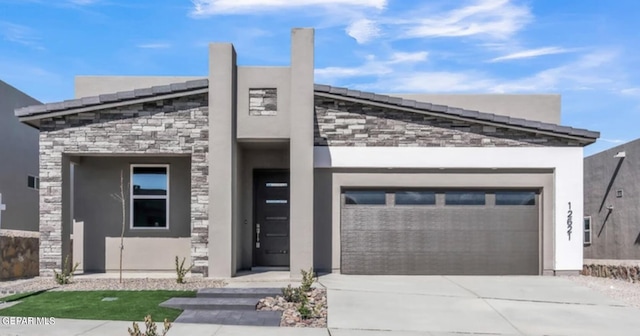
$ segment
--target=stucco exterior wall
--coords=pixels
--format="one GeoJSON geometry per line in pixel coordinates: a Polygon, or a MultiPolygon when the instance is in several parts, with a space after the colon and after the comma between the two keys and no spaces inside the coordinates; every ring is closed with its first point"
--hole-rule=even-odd
{"type": "MultiPolygon", "coordinates": [[[[409,148],[375,147],[360,148],[346,147],[315,147],[315,168],[347,169],[376,168],[386,169],[391,177],[394,169],[441,169],[445,170],[450,169],[495,169],[498,174],[500,170],[519,169],[548,169],[554,171],[553,191],[551,195],[543,194],[544,203],[552,198],[554,204],[544,207],[546,217],[550,211],[552,215],[551,233],[547,229],[545,239],[546,244],[553,244],[554,253],[544,259],[544,271],[559,273],[566,271],[577,272],[583,268],[583,252],[582,245],[583,233],[579,225],[583,212],[583,148],[561,147],[481,148],[409,148]],[[573,224],[570,231],[568,220],[569,210],[572,211],[573,224]]],[[[412,177],[406,177],[405,180],[390,179],[388,183],[399,185],[416,182],[412,177]]],[[[470,179],[466,184],[475,185],[485,183],[481,180],[470,179]]],[[[445,179],[433,181],[442,186],[451,182],[445,179]]],[[[333,250],[339,238],[333,237],[333,250]]],[[[334,203],[332,207],[334,214],[338,205],[334,203]]],[[[334,189],[337,182],[334,175],[333,180],[334,189]]],[[[332,235],[339,234],[339,231],[333,230],[332,235]]],[[[334,259],[333,265],[339,263],[334,259]]]]}
{"type": "Polygon", "coordinates": [[[166,85],[205,78],[204,76],[75,76],[75,98],[79,98],[113,93],[121,91],[127,91],[155,86],[166,85]]]}
{"type": "Polygon", "coordinates": [[[558,94],[410,94],[392,93],[388,95],[441,105],[451,106],[466,109],[518,118],[557,124],[561,124],[561,96],[558,94]]]}
{"type": "Polygon", "coordinates": [[[483,125],[403,111],[316,96],[315,101],[315,146],[365,146],[434,147],[512,147],[535,146],[578,146],[577,142],[554,137],[511,129],[483,125]]]}
{"type": "Polygon", "coordinates": [[[640,139],[639,139],[584,158],[584,178],[585,194],[584,198],[585,216],[591,216],[592,243],[584,246],[584,258],[597,259],[640,260],[640,139]],[[626,152],[626,158],[613,158],[617,153],[622,151],[626,152]],[[623,194],[618,198],[618,192],[623,194]]]}
{"type": "Polygon", "coordinates": [[[2,203],[6,205],[6,210],[2,211],[2,229],[38,231],[38,190],[28,188],[27,181],[28,175],[38,176],[38,130],[21,123],[14,114],[14,109],[32,105],[40,104],[40,102],[0,80],[0,158],[4,158],[0,162],[0,194],[2,194],[2,203]]]}
{"type": "MultiPolygon", "coordinates": [[[[124,157],[106,157],[86,156],[81,158],[75,168],[74,191],[74,220],[84,222],[84,261],[83,268],[87,271],[103,272],[113,269],[113,264],[109,265],[109,260],[119,259],[119,243],[122,226],[122,203],[113,197],[120,194],[120,173],[124,174],[125,206],[125,238],[165,238],[165,244],[146,243],[146,247],[154,247],[145,253],[158,256],[165,250],[175,250],[174,242],[179,245],[174,255],[184,255],[184,250],[177,238],[190,239],[191,235],[191,160],[189,156],[151,157],[128,156],[124,157]],[[132,229],[130,221],[130,168],[132,164],[154,164],[169,164],[169,208],[168,229],[132,229]],[[110,245],[109,240],[117,240],[116,246],[110,245]]],[[[170,271],[174,269],[173,258],[145,258],[144,264],[138,264],[143,256],[134,251],[142,249],[134,239],[129,243],[125,243],[125,265],[140,265],[139,270],[161,270],[170,271]]]]}
{"type": "Polygon", "coordinates": [[[43,275],[50,274],[54,268],[60,268],[64,253],[69,253],[64,246],[70,225],[68,202],[61,202],[70,198],[68,162],[75,156],[103,155],[114,156],[190,156],[190,181],[192,186],[190,194],[191,256],[195,266],[192,272],[206,275],[208,264],[208,208],[209,198],[207,153],[209,149],[209,136],[207,96],[204,94],[149,103],[126,106],[116,109],[43,119],[41,123],[40,146],[40,173],[41,179],[40,208],[40,231],[41,235],[40,270],[43,275]]]}

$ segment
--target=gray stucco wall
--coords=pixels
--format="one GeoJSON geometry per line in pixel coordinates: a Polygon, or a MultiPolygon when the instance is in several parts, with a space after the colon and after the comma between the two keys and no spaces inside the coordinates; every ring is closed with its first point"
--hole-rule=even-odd
{"type": "Polygon", "coordinates": [[[32,105],[40,104],[40,102],[0,80],[0,159],[0,192],[2,196],[2,203],[6,205],[6,210],[2,212],[2,229],[38,231],[38,191],[27,187],[27,179],[28,175],[38,176],[38,130],[19,122],[18,118],[14,114],[14,109],[32,105]]]}
{"type": "Polygon", "coordinates": [[[455,107],[507,116],[556,124],[561,124],[561,96],[558,94],[395,94],[393,93],[388,95],[441,105],[445,105],[455,107]]]}
{"type": "Polygon", "coordinates": [[[79,98],[104,94],[113,93],[121,91],[129,91],[137,89],[183,82],[205,78],[204,76],[75,76],[75,98],[79,98]]]}
{"type": "Polygon", "coordinates": [[[487,147],[508,146],[512,147],[531,146],[579,146],[575,141],[511,129],[484,125],[409,112],[316,96],[315,101],[315,146],[406,146],[429,147],[487,147]]]}
{"type": "Polygon", "coordinates": [[[584,246],[584,257],[588,259],[640,259],[640,139],[639,139],[584,158],[584,215],[592,217],[592,244],[584,246]],[[626,159],[614,158],[615,154],[622,151],[626,152],[626,159]],[[617,197],[617,191],[622,190],[622,197],[617,197]],[[614,210],[607,210],[611,205],[614,210]]]}
{"type": "Polygon", "coordinates": [[[53,269],[60,269],[64,254],[69,252],[67,246],[70,223],[69,170],[68,166],[71,156],[106,155],[141,156],[172,156],[181,155],[190,156],[191,174],[190,212],[191,234],[191,256],[195,266],[191,273],[206,274],[208,265],[208,207],[209,199],[207,154],[209,149],[209,136],[207,98],[205,94],[148,103],[126,106],[111,110],[105,110],[45,119],[41,120],[40,149],[40,174],[41,178],[40,209],[40,228],[41,238],[40,259],[41,275],[50,275],[53,269]]]}
{"type": "MultiPolygon", "coordinates": [[[[120,237],[122,226],[121,203],[112,196],[120,194],[120,173],[124,173],[125,205],[126,212],[125,221],[125,237],[191,237],[190,222],[191,166],[190,157],[92,157],[85,156],[81,158],[75,168],[74,213],[74,220],[84,222],[84,270],[105,272],[105,237],[120,237]],[[131,164],[150,164],[148,163],[169,164],[169,188],[170,192],[169,205],[169,229],[130,229],[130,197],[129,192],[131,164]]],[[[171,270],[173,266],[172,261],[168,259],[166,269],[171,270]]],[[[127,259],[136,257],[125,253],[127,259]]]]}

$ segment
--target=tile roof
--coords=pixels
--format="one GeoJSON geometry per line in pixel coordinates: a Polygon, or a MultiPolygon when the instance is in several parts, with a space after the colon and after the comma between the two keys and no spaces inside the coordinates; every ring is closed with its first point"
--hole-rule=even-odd
{"type": "Polygon", "coordinates": [[[372,102],[425,111],[440,113],[444,116],[452,116],[472,119],[480,121],[489,122],[530,129],[574,136],[596,139],[600,136],[599,132],[559,125],[555,124],[510,117],[506,116],[440,105],[431,104],[414,100],[395,97],[387,95],[383,95],[344,88],[315,84],[315,93],[323,93],[350,98],[364,100],[372,102]]]}
{"type": "MultiPolygon", "coordinates": [[[[338,87],[316,84],[314,88],[315,92],[348,98],[361,100],[433,113],[437,113],[445,116],[451,116],[524,128],[536,131],[544,131],[573,136],[596,139],[600,136],[599,132],[547,123],[458,108],[443,105],[439,105],[413,100],[338,87]]],[[[177,93],[184,93],[197,90],[208,89],[208,79],[199,79],[185,82],[119,92],[57,102],[20,108],[15,110],[15,115],[19,117],[28,117],[41,115],[44,117],[50,113],[95,106],[108,103],[116,103],[177,93]]]]}
{"type": "Polygon", "coordinates": [[[208,79],[199,79],[185,82],[133,90],[80,98],[78,99],[66,100],[62,102],[49,103],[21,108],[15,110],[15,115],[21,117],[32,116],[80,108],[90,107],[108,103],[117,103],[126,101],[153,97],[163,95],[186,92],[208,88],[208,79]]]}

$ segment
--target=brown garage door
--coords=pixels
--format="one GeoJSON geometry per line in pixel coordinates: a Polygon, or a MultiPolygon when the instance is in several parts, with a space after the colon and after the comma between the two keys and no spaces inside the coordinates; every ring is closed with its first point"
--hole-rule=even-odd
{"type": "Polygon", "coordinates": [[[521,190],[345,190],[342,195],[341,224],[341,273],[348,274],[453,275],[539,275],[539,195],[537,191],[521,190]]]}

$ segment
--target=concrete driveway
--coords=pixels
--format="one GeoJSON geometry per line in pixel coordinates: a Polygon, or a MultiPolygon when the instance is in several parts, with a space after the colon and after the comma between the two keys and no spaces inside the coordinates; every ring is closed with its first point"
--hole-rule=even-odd
{"type": "Polygon", "coordinates": [[[332,336],[353,335],[373,336],[390,334],[410,336],[419,335],[449,335],[472,334],[507,335],[619,335],[632,334],[640,329],[640,310],[608,298],[599,293],[560,277],[485,277],[463,276],[354,276],[331,274],[320,277],[319,282],[328,289],[329,320],[328,325],[332,336]]]}

